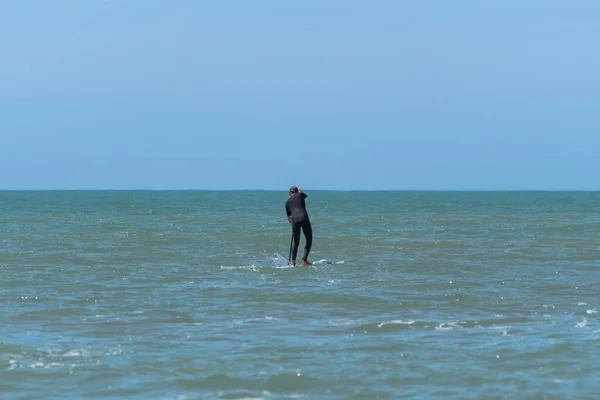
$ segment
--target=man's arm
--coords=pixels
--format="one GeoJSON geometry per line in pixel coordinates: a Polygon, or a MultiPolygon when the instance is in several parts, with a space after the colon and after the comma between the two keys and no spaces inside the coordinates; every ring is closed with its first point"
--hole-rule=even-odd
{"type": "Polygon", "coordinates": [[[289,211],[289,207],[287,203],[286,202],[285,210],[286,208],[286,213],[289,223],[292,224],[292,215],[290,209],[289,211]]]}
{"type": "Polygon", "coordinates": [[[302,198],[307,198],[308,196],[300,189],[297,191],[301,194],[302,198]]]}

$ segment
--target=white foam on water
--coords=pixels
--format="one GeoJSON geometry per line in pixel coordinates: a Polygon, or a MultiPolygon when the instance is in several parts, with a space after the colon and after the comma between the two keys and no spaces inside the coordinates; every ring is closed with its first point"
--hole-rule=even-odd
{"type": "Polygon", "coordinates": [[[239,325],[248,323],[257,322],[272,322],[270,321],[276,322],[281,320],[277,318],[269,316],[263,316],[265,317],[261,317],[251,318],[243,320],[239,319],[233,320],[232,319],[231,324],[235,325],[239,325]]]}
{"type": "MultiPolygon", "coordinates": [[[[235,399],[244,400],[265,400],[274,398],[289,399],[295,399],[303,397],[298,395],[292,394],[278,394],[276,395],[268,391],[263,391],[262,396],[258,395],[252,394],[242,397],[235,397],[235,399]]],[[[229,392],[217,391],[218,397],[222,397],[231,396],[231,392],[227,393],[229,392]]],[[[234,391],[233,394],[238,394],[242,393],[242,391],[234,391]]]]}
{"type": "Polygon", "coordinates": [[[223,270],[250,270],[254,272],[255,272],[259,271],[259,267],[255,265],[244,265],[240,266],[220,266],[220,269],[223,270]]]}
{"type": "Polygon", "coordinates": [[[597,314],[599,312],[595,309],[588,309],[590,310],[586,310],[586,313],[589,315],[593,314],[597,314]]]}
{"type": "Polygon", "coordinates": [[[584,306],[588,305],[588,304],[584,302],[580,302],[579,301],[578,306],[584,306]]]}
{"type": "Polygon", "coordinates": [[[585,328],[588,324],[587,318],[586,320],[584,317],[583,321],[580,322],[575,325],[576,328],[585,328]]]}
{"type": "Polygon", "coordinates": [[[82,349],[73,349],[75,350],[70,350],[66,352],[61,356],[65,357],[89,357],[89,353],[86,351],[82,349]]]}
{"type": "Polygon", "coordinates": [[[289,265],[284,265],[280,266],[275,266],[271,268],[279,269],[283,269],[294,268],[293,266],[289,265]]]}
{"type": "Polygon", "coordinates": [[[443,323],[435,327],[435,330],[449,330],[458,328],[462,328],[463,327],[459,324],[463,321],[452,321],[454,322],[444,323],[443,323]]]}
{"type": "Polygon", "coordinates": [[[73,373],[73,369],[79,366],[100,363],[101,358],[105,356],[116,356],[124,353],[120,346],[103,350],[90,351],[83,349],[74,349],[63,351],[54,349],[50,350],[38,349],[39,355],[33,356],[18,354],[10,354],[3,358],[8,358],[8,371],[26,368],[38,369],[69,368],[69,373],[73,373]]]}
{"type": "Polygon", "coordinates": [[[15,359],[10,359],[9,362],[9,366],[8,371],[11,371],[17,369],[19,366],[19,361],[15,359]]]}
{"type": "Polygon", "coordinates": [[[258,265],[252,264],[250,265],[228,266],[221,265],[218,269],[225,270],[246,270],[254,272],[259,272],[264,270],[265,268],[270,269],[289,269],[294,267],[290,265],[258,265]]]}
{"type": "Polygon", "coordinates": [[[347,320],[331,321],[327,322],[331,325],[338,326],[345,326],[359,323],[361,321],[357,320],[354,320],[350,319],[352,320],[347,320]]]}
{"type": "Polygon", "coordinates": [[[292,394],[294,393],[289,394],[277,393],[273,393],[269,391],[262,391],[262,394],[268,398],[276,398],[295,399],[299,399],[305,397],[305,396],[298,394],[292,394]]]}
{"type": "Polygon", "coordinates": [[[514,326],[500,325],[484,326],[476,325],[476,327],[483,329],[495,331],[499,331],[506,332],[514,326]]]}
{"type": "Polygon", "coordinates": [[[107,356],[111,356],[120,355],[124,353],[124,352],[120,346],[120,345],[116,348],[114,348],[106,350],[103,355],[107,356]]]}
{"type": "Polygon", "coordinates": [[[164,397],[158,398],[161,400],[186,400],[189,398],[184,395],[177,395],[174,397],[164,397]]]}
{"type": "Polygon", "coordinates": [[[277,253],[276,253],[271,256],[270,257],[271,262],[277,266],[288,266],[288,259],[277,253]]]}
{"type": "Polygon", "coordinates": [[[398,324],[403,325],[411,325],[415,323],[415,321],[413,320],[403,321],[405,320],[393,320],[391,321],[378,324],[377,328],[382,328],[383,326],[390,325],[398,324]]]}
{"type": "Polygon", "coordinates": [[[345,261],[343,260],[333,261],[326,259],[322,259],[317,261],[312,262],[313,265],[321,265],[325,264],[334,265],[340,265],[345,263],[345,261]]]}

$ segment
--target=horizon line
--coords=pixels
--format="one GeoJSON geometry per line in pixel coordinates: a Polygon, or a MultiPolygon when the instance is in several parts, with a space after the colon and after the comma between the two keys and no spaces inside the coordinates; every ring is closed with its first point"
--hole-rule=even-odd
{"type": "MultiPolygon", "coordinates": [[[[134,188],[123,189],[107,188],[92,188],[70,189],[4,189],[0,188],[0,192],[251,192],[287,192],[288,188],[280,189],[253,189],[249,188],[245,189],[195,189],[191,188],[187,189],[156,189],[134,188]]],[[[599,192],[600,189],[357,189],[312,189],[308,188],[302,190],[308,192],[403,192],[599,192]]]]}

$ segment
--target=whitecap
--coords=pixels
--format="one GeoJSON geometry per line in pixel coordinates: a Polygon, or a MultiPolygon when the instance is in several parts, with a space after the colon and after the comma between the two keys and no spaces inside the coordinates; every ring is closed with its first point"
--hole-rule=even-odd
{"type": "Polygon", "coordinates": [[[404,325],[411,325],[415,323],[415,321],[413,320],[404,321],[402,320],[393,320],[391,321],[378,324],[378,326],[376,327],[380,328],[387,325],[399,324],[404,325]]]}
{"type": "Polygon", "coordinates": [[[358,320],[341,320],[337,321],[329,321],[329,323],[330,325],[339,326],[355,324],[359,322],[358,320]]]}
{"type": "Polygon", "coordinates": [[[460,325],[461,321],[452,321],[454,322],[447,323],[443,323],[435,327],[436,330],[448,330],[462,327],[460,325]]]}
{"type": "Polygon", "coordinates": [[[588,324],[588,322],[584,317],[583,321],[580,322],[575,325],[576,328],[585,328],[588,324]]]}
{"type": "Polygon", "coordinates": [[[83,350],[73,349],[75,350],[70,350],[64,353],[63,356],[64,357],[81,357],[79,356],[85,357],[89,356],[89,353],[84,350],[83,350]]]}
{"type": "Polygon", "coordinates": [[[265,316],[263,317],[259,317],[242,320],[238,319],[236,320],[232,320],[231,323],[232,324],[238,325],[243,324],[256,322],[275,321],[281,321],[278,318],[269,316],[265,316]]]}
{"type": "Polygon", "coordinates": [[[46,369],[48,369],[54,367],[62,367],[66,365],[63,363],[54,362],[50,362],[43,367],[46,369]]]}
{"type": "Polygon", "coordinates": [[[19,361],[15,359],[11,359],[10,361],[9,359],[9,366],[8,371],[11,371],[17,369],[19,366],[19,361]]]}

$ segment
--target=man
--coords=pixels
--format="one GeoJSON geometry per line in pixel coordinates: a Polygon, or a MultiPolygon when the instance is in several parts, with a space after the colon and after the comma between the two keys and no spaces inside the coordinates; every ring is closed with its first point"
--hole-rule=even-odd
{"type": "Polygon", "coordinates": [[[300,237],[300,230],[302,229],[306,242],[302,259],[302,263],[305,267],[312,264],[308,261],[308,255],[310,251],[312,243],[312,229],[308,214],[306,210],[305,200],[308,196],[295,186],[292,186],[289,191],[290,198],[287,201],[285,205],[287,217],[289,222],[292,226],[292,250],[291,254],[292,266],[296,267],[296,260],[300,237]]]}

